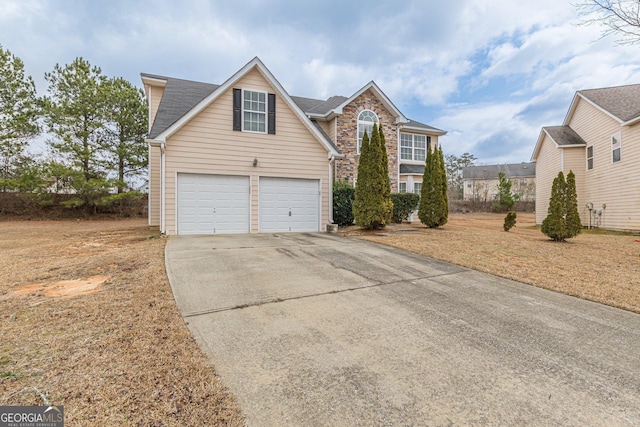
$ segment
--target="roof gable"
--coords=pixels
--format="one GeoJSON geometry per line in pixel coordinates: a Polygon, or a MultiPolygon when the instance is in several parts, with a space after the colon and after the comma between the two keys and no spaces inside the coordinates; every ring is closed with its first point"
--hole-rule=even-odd
{"type": "Polygon", "coordinates": [[[410,122],[380,89],[374,81],[371,81],[358,91],[331,110],[328,114],[328,116],[342,114],[344,107],[345,107],[361,95],[368,90],[371,90],[374,95],[382,102],[385,107],[396,119],[397,124],[406,123],[410,122]]]}
{"type": "Polygon", "coordinates": [[[623,126],[632,124],[640,120],[640,84],[621,86],[576,91],[563,125],[568,125],[575,111],[579,101],[583,100],[619,123],[623,126]]]}
{"type": "Polygon", "coordinates": [[[586,142],[569,126],[565,125],[563,126],[557,126],[543,127],[535,147],[531,159],[532,161],[536,161],[538,155],[542,145],[545,135],[552,141],[553,141],[557,148],[569,148],[586,146],[586,142]]]}
{"type": "MultiPolygon", "coordinates": [[[[158,130],[150,137],[160,140],[165,140],[181,128],[193,118],[211,104],[221,95],[228,90],[252,70],[256,69],[275,90],[281,98],[292,110],[305,126],[327,150],[331,154],[335,156],[341,155],[333,143],[311,122],[307,116],[288,94],[278,81],[257,56],[248,63],[221,85],[209,85],[213,90],[190,107],[186,104],[192,104],[197,99],[196,95],[188,97],[188,101],[183,102],[180,106],[176,107],[175,110],[186,110],[180,117],[175,120],[167,127],[161,130],[160,125],[158,125],[158,130]]],[[[189,83],[194,83],[193,87],[195,92],[201,94],[205,92],[205,83],[193,82],[189,83]]],[[[153,127],[155,128],[158,119],[156,115],[156,120],[153,127]]],[[[165,96],[167,93],[167,88],[165,88],[165,96]]],[[[179,113],[175,111],[174,117],[179,113]]],[[[169,97],[167,102],[176,102],[169,100],[169,97]]],[[[182,98],[178,96],[175,98],[182,98]]],[[[168,118],[165,123],[169,121],[168,118]]]]}

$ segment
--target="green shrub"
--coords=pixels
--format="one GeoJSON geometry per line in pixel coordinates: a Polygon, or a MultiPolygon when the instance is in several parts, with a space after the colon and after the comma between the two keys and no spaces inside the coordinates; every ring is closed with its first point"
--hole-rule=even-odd
{"type": "Polygon", "coordinates": [[[517,215],[516,212],[512,211],[508,212],[504,220],[504,224],[503,225],[504,231],[508,231],[513,227],[516,225],[516,219],[517,215]]]}
{"type": "Polygon", "coordinates": [[[390,195],[393,206],[393,214],[392,218],[393,222],[398,223],[407,220],[410,214],[417,209],[420,198],[419,194],[415,193],[394,193],[390,195]]]}
{"type": "Polygon", "coordinates": [[[427,148],[427,152],[423,177],[422,184],[418,215],[421,222],[429,228],[436,228],[442,226],[448,222],[448,195],[446,173],[443,153],[441,148],[436,148],[432,151],[427,148]]]}
{"type": "Polygon", "coordinates": [[[547,217],[543,220],[541,229],[542,233],[555,241],[564,241],[568,238],[576,237],[580,232],[582,227],[578,211],[575,178],[574,173],[570,170],[566,180],[561,170],[553,182],[549,204],[547,217]]]}
{"type": "Polygon", "coordinates": [[[390,181],[388,171],[388,160],[384,135],[381,127],[374,123],[371,138],[365,132],[362,140],[361,153],[358,166],[358,173],[353,210],[355,222],[360,227],[368,229],[376,229],[383,228],[390,223],[392,218],[393,208],[390,198],[390,181]]]}
{"type": "Polygon", "coordinates": [[[336,181],[333,185],[333,212],[334,222],[341,226],[345,226],[352,225],[354,221],[353,208],[352,209],[355,196],[355,189],[350,183],[343,181],[336,181]]]}

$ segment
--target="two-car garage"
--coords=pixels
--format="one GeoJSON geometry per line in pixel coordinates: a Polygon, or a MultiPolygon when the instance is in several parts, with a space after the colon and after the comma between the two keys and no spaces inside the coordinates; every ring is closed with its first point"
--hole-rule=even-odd
{"type": "Polygon", "coordinates": [[[316,232],[320,230],[320,180],[276,177],[253,177],[258,180],[258,206],[252,210],[252,177],[228,175],[178,173],[177,178],[177,233],[182,235],[191,234],[229,234],[250,232],[252,213],[258,215],[258,231],[263,233],[284,232],[316,232]]]}

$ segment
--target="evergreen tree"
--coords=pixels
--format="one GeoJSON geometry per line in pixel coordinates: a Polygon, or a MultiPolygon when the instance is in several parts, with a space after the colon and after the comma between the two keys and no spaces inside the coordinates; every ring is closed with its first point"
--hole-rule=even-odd
{"type": "Polygon", "coordinates": [[[44,100],[45,121],[49,131],[56,137],[51,143],[52,148],[58,153],[64,156],[73,166],[79,170],[87,181],[102,175],[99,153],[101,148],[101,143],[105,137],[106,111],[106,105],[105,78],[98,67],[91,67],[88,61],[77,57],[72,63],[62,67],[56,64],[52,73],[46,73],[45,78],[49,83],[49,95],[44,100]]]}
{"type": "Polygon", "coordinates": [[[582,231],[582,226],[578,210],[575,174],[570,170],[567,176],[566,182],[565,201],[565,218],[567,238],[571,238],[576,236],[582,231]]]}
{"type": "Polygon", "coordinates": [[[137,88],[123,78],[113,78],[106,81],[107,109],[107,138],[101,143],[109,168],[117,173],[117,180],[118,194],[126,187],[125,178],[138,175],[145,170],[148,160],[148,149],[144,140],[148,126],[148,113],[143,91],[137,88]]]}
{"type": "Polygon", "coordinates": [[[555,241],[564,241],[567,237],[565,216],[566,190],[566,183],[563,172],[561,170],[553,182],[547,217],[543,220],[541,230],[544,234],[555,241]]]}
{"type": "Polygon", "coordinates": [[[425,164],[418,215],[421,222],[430,228],[436,228],[445,224],[448,220],[448,202],[446,173],[443,153],[441,147],[432,151],[428,149],[425,164]]]}
{"type": "Polygon", "coordinates": [[[497,210],[505,211],[510,211],[514,206],[519,197],[519,196],[511,191],[512,186],[512,182],[506,178],[506,174],[503,172],[499,172],[499,182],[497,186],[498,192],[498,205],[493,207],[497,210]]]}
{"type": "MultiPolygon", "coordinates": [[[[37,122],[39,112],[37,106],[37,101],[35,85],[31,77],[25,75],[23,62],[0,45],[0,178],[4,183],[20,178],[19,163],[24,157],[24,152],[29,140],[40,132],[37,122]]],[[[3,190],[6,185],[0,184],[3,190]]]]}
{"type": "Polygon", "coordinates": [[[374,124],[371,138],[365,133],[363,138],[358,168],[358,176],[353,207],[354,218],[357,225],[368,229],[374,229],[383,227],[391,221],[393,208],[390,198],[390,186],[389,181],[386,148],[383,144],[384,137],[381,130],[374,124]]]}

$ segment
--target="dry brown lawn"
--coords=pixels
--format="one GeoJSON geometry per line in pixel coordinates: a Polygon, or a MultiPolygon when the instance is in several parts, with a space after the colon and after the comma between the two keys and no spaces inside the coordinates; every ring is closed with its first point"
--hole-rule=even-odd
{"type": "Polygon", "coordinates": [[[175,304],[164,270],[164,238],[146,228],[146,220],[120,220],[116,221],[12,221],[0,223],[0,405],[42,405],[48,403],[65,406],[65,425],[142,425],[165,426],[242,425],[244,421],[234,397],[222,386],[209,361],[194,341],[175,304]]]}
{"type": "Polygon", "coordinates": [[[518,214],[517,226],[509,232],[504,232],[502,228],[504,214],[451,214],[448,223],[441,229],[428,229],[419,223],[395,225],[379,232],[367,232],[351,227],[342,233],[349,235],[357,235],[364,239],[376,242],[521,282],[640,313],[640,241],[640,236],[625,235],[621,233],[604,233],[600,230],[585,231],[575,238],[563,243],[554,242],[546,238],[535,225],[534,214],[518,214]]]}

